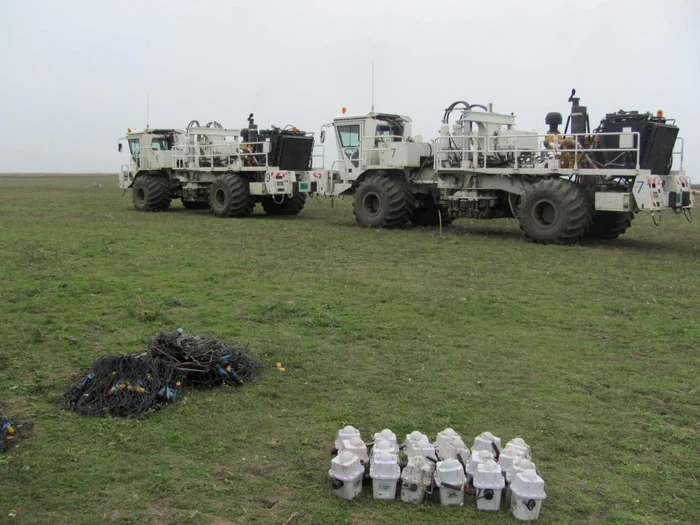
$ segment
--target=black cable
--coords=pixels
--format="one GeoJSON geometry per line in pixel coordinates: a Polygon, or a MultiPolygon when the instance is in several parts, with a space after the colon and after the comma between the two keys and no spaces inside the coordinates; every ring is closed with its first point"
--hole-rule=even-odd
{"type": "Polygon", "coordinates": [[[484,499],[489,500],[493,499],[494,495],[494,493],[493,489],[477,489],[477,496],[474,500],[484,499]],[[480,496],[479,493],[483,493],[480,496]]]}
{"type": "Polygon", "coordinates": [[[151,340],[144,354],[111,355],[102,357],[96,360],[86,376],[64,395],[63,405],[86,415],[107,415],[125,417],[137,416],[148,411],[157,410],[177,399],[183,387],[211,387],[223,384],[238,386],[255,377],[262,369],[262,365],[242,350],[233,348],[215,338],[194,336],[177,332],[168,334],[162,332],[151,340]]]}
{"type": "Polygon", "coordinates": [[[143,354],[105,356],[96,360],[87,375],[64,396],[64,405],[85,415],[108,415],[124,417],[136,416],[150,410],[156,410],[174,400],[180,385],[178,375],[171,363],[158,359],[153,359],[143,354]]]}
{"type": "Polygon", "coordinates": [[[149,343],[147,350],[150,356],[164,359],[174,363],[175,369],[183,374],[183,386],[210,387],[224,383],[236,386],[244,384],[247,380],[252,379],[262,371],[262,365],[241,349],[233,348],[214,338],[175,333],[168,334],[161,332],[149,343]]]}
{"type": "Polygon", "coordinates": [[[485,111],[488,111],[488,109],[485,105],[479,104],[475,104],[471,105],[464,101],[456,101],[446,108],[443,118],[443,124],[449,124],[449,119],[450,113],[460,104],[464,105],[465,111],[468,111],[475,107],[481,108],[485,111]]]}
{"type": "Polygon", "coordinates": [[[464,105],[466,111],[467,110],[468,110],[472,107],[465,101],[456,101],[446,108],[445,111],[442,122],[445,124],[449,124],[449,117],[451,112],[460,104],[464,105]]]}

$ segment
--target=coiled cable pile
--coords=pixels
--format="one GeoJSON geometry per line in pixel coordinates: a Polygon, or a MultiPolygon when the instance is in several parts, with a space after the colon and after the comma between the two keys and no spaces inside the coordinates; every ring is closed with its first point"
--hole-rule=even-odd
{"type": "Polygon", "coordinates": [[[183,387],[206,388],[222,385],[240,386],[257,375],[263,368],[261,364],[241,349],[233,348],[215,338],[178,333],[160,333],[149,342],[143,354],[109,355],[98,358],[84,378],[70,389],[64,396],[63,405],[84,415],[130,417],[156,410],[177,400],[183,387]]]}
{"type": "Polygon", "coordinates": [[[248,380],[256,376],[262,369],[262,365],[241,349],[231,348],[225,343],[213,337],[200,336],[178,333],[166,333],[162,332],[151,340],[147,348],[149,357],[162,359],[173,364],[175,370],[182,374],[182,381],[185,386],[200,387],[211,387],[224,383],[234,386],[243,385],[248,380]]]}
{"type": "Polygon", "coordinates": [[[178,387],[178,377],[171,363],[150,357],[146,354],[132,354],[130,355],[110,355],[98,358],[93,364],[88,374],[77,384],[66,393],[64,400],[65,405],[85,415],[107,415],[127,417],[139,415],[146,411],[159,409],[165,404],[175,399],[178,387]]]}

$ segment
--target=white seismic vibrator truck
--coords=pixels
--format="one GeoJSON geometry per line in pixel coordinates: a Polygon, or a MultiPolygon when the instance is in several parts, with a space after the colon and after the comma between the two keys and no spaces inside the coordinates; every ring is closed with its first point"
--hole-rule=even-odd
{"type": "MultiPolygon", "coordinates": [[[[338,160],[328,169],[313,166],[324,155],[315,153],[314,135],[291,127],[259,130],[250,114],[247,129],[224,129],[215,121],[202,126],[194,120],[184,129],[148,129],[129,133],[119,141],[128,143],[131,164],[122,166],[119,183],[122,189],[132,188],[134,205],[138,211],[165,211],[173,198],[181,198],[184,207],[210,209],[217,217],[244,217],[252,213],[258,201],[269,215],[297,215],[303,208],[308,195],[338,196],[352,195],[355,218],[361,226],[380,228],[445,225],[459,218],[516,218],[528,239],[543,244],[573,244],[586,236],[613,240],[627,230],[636,213],[649,212],[657,223],[662,212],[667,210],[690,217],[694,201],[689,178],[683,170],[683,144],[674,121],[658,114],[623,111],[607,114],[596,129],[591,130],[587,109],[571,91],[571,111],[563,131],[561,113],[546,114],[547,131],[540,133],[517,130],[514,115],[494,112],[491,106],[458,101],[446,107],[437,139],[427,142],[412,133],[410,117],[373,111],[363,115],[340,115],[324,127],[334,128],[338,160]]],[[[325,128],[319,138],[324,142],[325,128]]]]}

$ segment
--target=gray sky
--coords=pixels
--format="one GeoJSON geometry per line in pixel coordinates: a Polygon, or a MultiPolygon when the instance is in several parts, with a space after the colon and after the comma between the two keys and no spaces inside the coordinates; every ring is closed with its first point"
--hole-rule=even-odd
{"type": "Polygon", "coordinates": [[[346,106],[352,114],[368,111],[371,104],[371,61],[375,62],[375,109],[404,114],[414,119],[414,133],[429,139],[436,137],[444,108],[456,99],[476,103],[494,103],[494,110],[517,114],[520,129],[545,131],[544,116],[550,110],[568,114],[567,99],[572,86],[588,108],[594,128],[605,113],[619,110],[664,111],[667,117],[676,119],[686,143],[685,168],[697,183],[700,160],[700,86],[700,2],[682,0],[553,2],[404,0],[395,2],[356,0],[351,2],[291,0],[219,1],[73,1],[0,0],[0,172],[116,172],[127,159],[117,153],[117,140],[129,128],[145,127],[146,93],[150,92],[150,125],[183,128],[192,119],[221,122],[225,127],[242,128],[250,111],[262,127],[292,125],[316,133],[346,106]]]}

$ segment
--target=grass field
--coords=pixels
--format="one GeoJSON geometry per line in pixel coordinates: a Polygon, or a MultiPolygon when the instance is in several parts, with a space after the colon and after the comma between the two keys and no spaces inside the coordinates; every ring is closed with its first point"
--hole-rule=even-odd
{"type": "Polygon", "coordinates": [[[540,523],[700,524],[700,227],[667,213],[659,229],[643,214],[621,240],[565,247],[533,245],[523,239],[515,221],[459,221],[440,235],[437,230],[372,231],[356,227],[350,202],[311,202],[298,218],[268,218],[259,210],[247,220],[223,220],[175,205],[169,213],[139,214],[131,206],[130,191],[122,198],[114,177],[0,178],[0,408],[17,419],[35,421],[34,435],[0,457],[0,523],[319,523],[516,523],[509,513],[477,513],[472,499],[464,508],[373,501],[370,490],[351,503],[335,498],[326,477],[336,429],[353,423],[366,439],[387,426],[401,436],[417,428],[432,436],[450,425],[470,444],[476,434],[489,429],[505,441],[520,435],[532,446],[534,460],[548,486],[540,523]],[[156,332],[180,327],[191,333],[212,333],[243,344],[270,367],[257,382],[237,390],[224,388],[188,393],[181,402],[148,417],[133,419],[85,418],[57,406],[63,391],[101,354],[138,351],[156,332]],[[280,360],[287,370],[281,374],[273,365],[280,360]]]}

